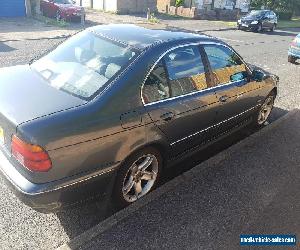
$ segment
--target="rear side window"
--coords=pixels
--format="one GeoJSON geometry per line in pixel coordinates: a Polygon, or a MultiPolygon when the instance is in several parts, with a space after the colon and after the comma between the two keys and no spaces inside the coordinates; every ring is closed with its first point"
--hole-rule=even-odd
{"type": "Polygon", "coordinates": [[[212,71],[214,79],[217,84],[224,84],[237,81],[246,80],[248,76],[247,70],[245,65],[238,56],[238,55],[228,48],[223,46],[215,45],[204,45],[204,49],[207,55],[212,71]]]}
{"type": "Polygon", "coordinates": [[[143,87],[142,94],[144,102],[145,103],[149,103],[158,101],[163,100],[170,97],[170,92],[166,72],[163,64],[163,60],[156,64],[156,65],[146,80],[144,85],[143,87]]]}
{"type": "Polygon", "coordinates": [[[205,72],[205,68],[200,55],[199,48],[196,46],[188,46],[173,50],[164,57],[169,78],[172,96],[178,96],[208,88],[207,84],[205,72]]]}
{"type": "Polygon", "coordinates": [[[173,97],[179,96],[205,89],[210,87],[207,82],[205,69],[198,46],[187,46],[175,49],[165,55],[155,67],[147,78],[143,87],[142,94],[144,103],[149,103],[158,101],[173,97]]]}

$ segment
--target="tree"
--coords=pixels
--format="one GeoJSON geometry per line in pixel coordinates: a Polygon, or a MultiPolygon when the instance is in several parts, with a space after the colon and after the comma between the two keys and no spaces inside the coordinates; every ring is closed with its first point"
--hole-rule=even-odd
{"type": "Polygon", "coordinates": [[[251,5],[256,8],[261,8],[259,7],[264,6],[269,9],[281,11],[290,11],[294,12],[294,11],[299,9],[300,7],[300,0],[252,0],[252,1],[251,5]]]}

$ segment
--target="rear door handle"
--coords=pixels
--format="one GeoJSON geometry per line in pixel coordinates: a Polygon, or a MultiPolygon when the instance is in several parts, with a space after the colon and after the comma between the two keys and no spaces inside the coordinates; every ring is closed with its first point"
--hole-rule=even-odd
{"type": "Polygon", "coordinates": [[[172,120],[175,115],[173,112],[168,112],[166,113],[161,115],[160,118],[165,121],[169,121],[172,120]]]}
{"type": "Polygon", "coordinates": [[[226,95],[222,96],[219,98],[220,103],[221,102],[225,102],[230,98],[226,95]]]}

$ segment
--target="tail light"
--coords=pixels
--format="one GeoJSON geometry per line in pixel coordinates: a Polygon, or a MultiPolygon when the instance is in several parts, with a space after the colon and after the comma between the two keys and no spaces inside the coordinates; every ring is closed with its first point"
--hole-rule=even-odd
{"type": "Polygon", "coordinates": [[[14,135],[12,138],[12,144],[11,148],[12,150],[12,154],[16,159],[21,164],[28,169],[32,171],[41,172],[45,172],[49,170],[52,166],[52,164],[48,154],[43,148],[37,145],[29,144],[25,142],[16,136],[14,135]]]}

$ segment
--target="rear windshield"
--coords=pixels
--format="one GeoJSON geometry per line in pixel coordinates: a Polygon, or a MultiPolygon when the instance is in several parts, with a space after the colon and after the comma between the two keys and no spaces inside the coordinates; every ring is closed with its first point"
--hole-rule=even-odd
{"type": "Polygon", "coordinates": [[[129,47],[124,45],[98,36],[88,31],[84,31],[69,39],[54,50],[31,65],[31,67],[39,73],[51,86],[86,100],[93,98],[99,92],[124,69],[125,69],[136,56],[138,52],[129,47]]]}

